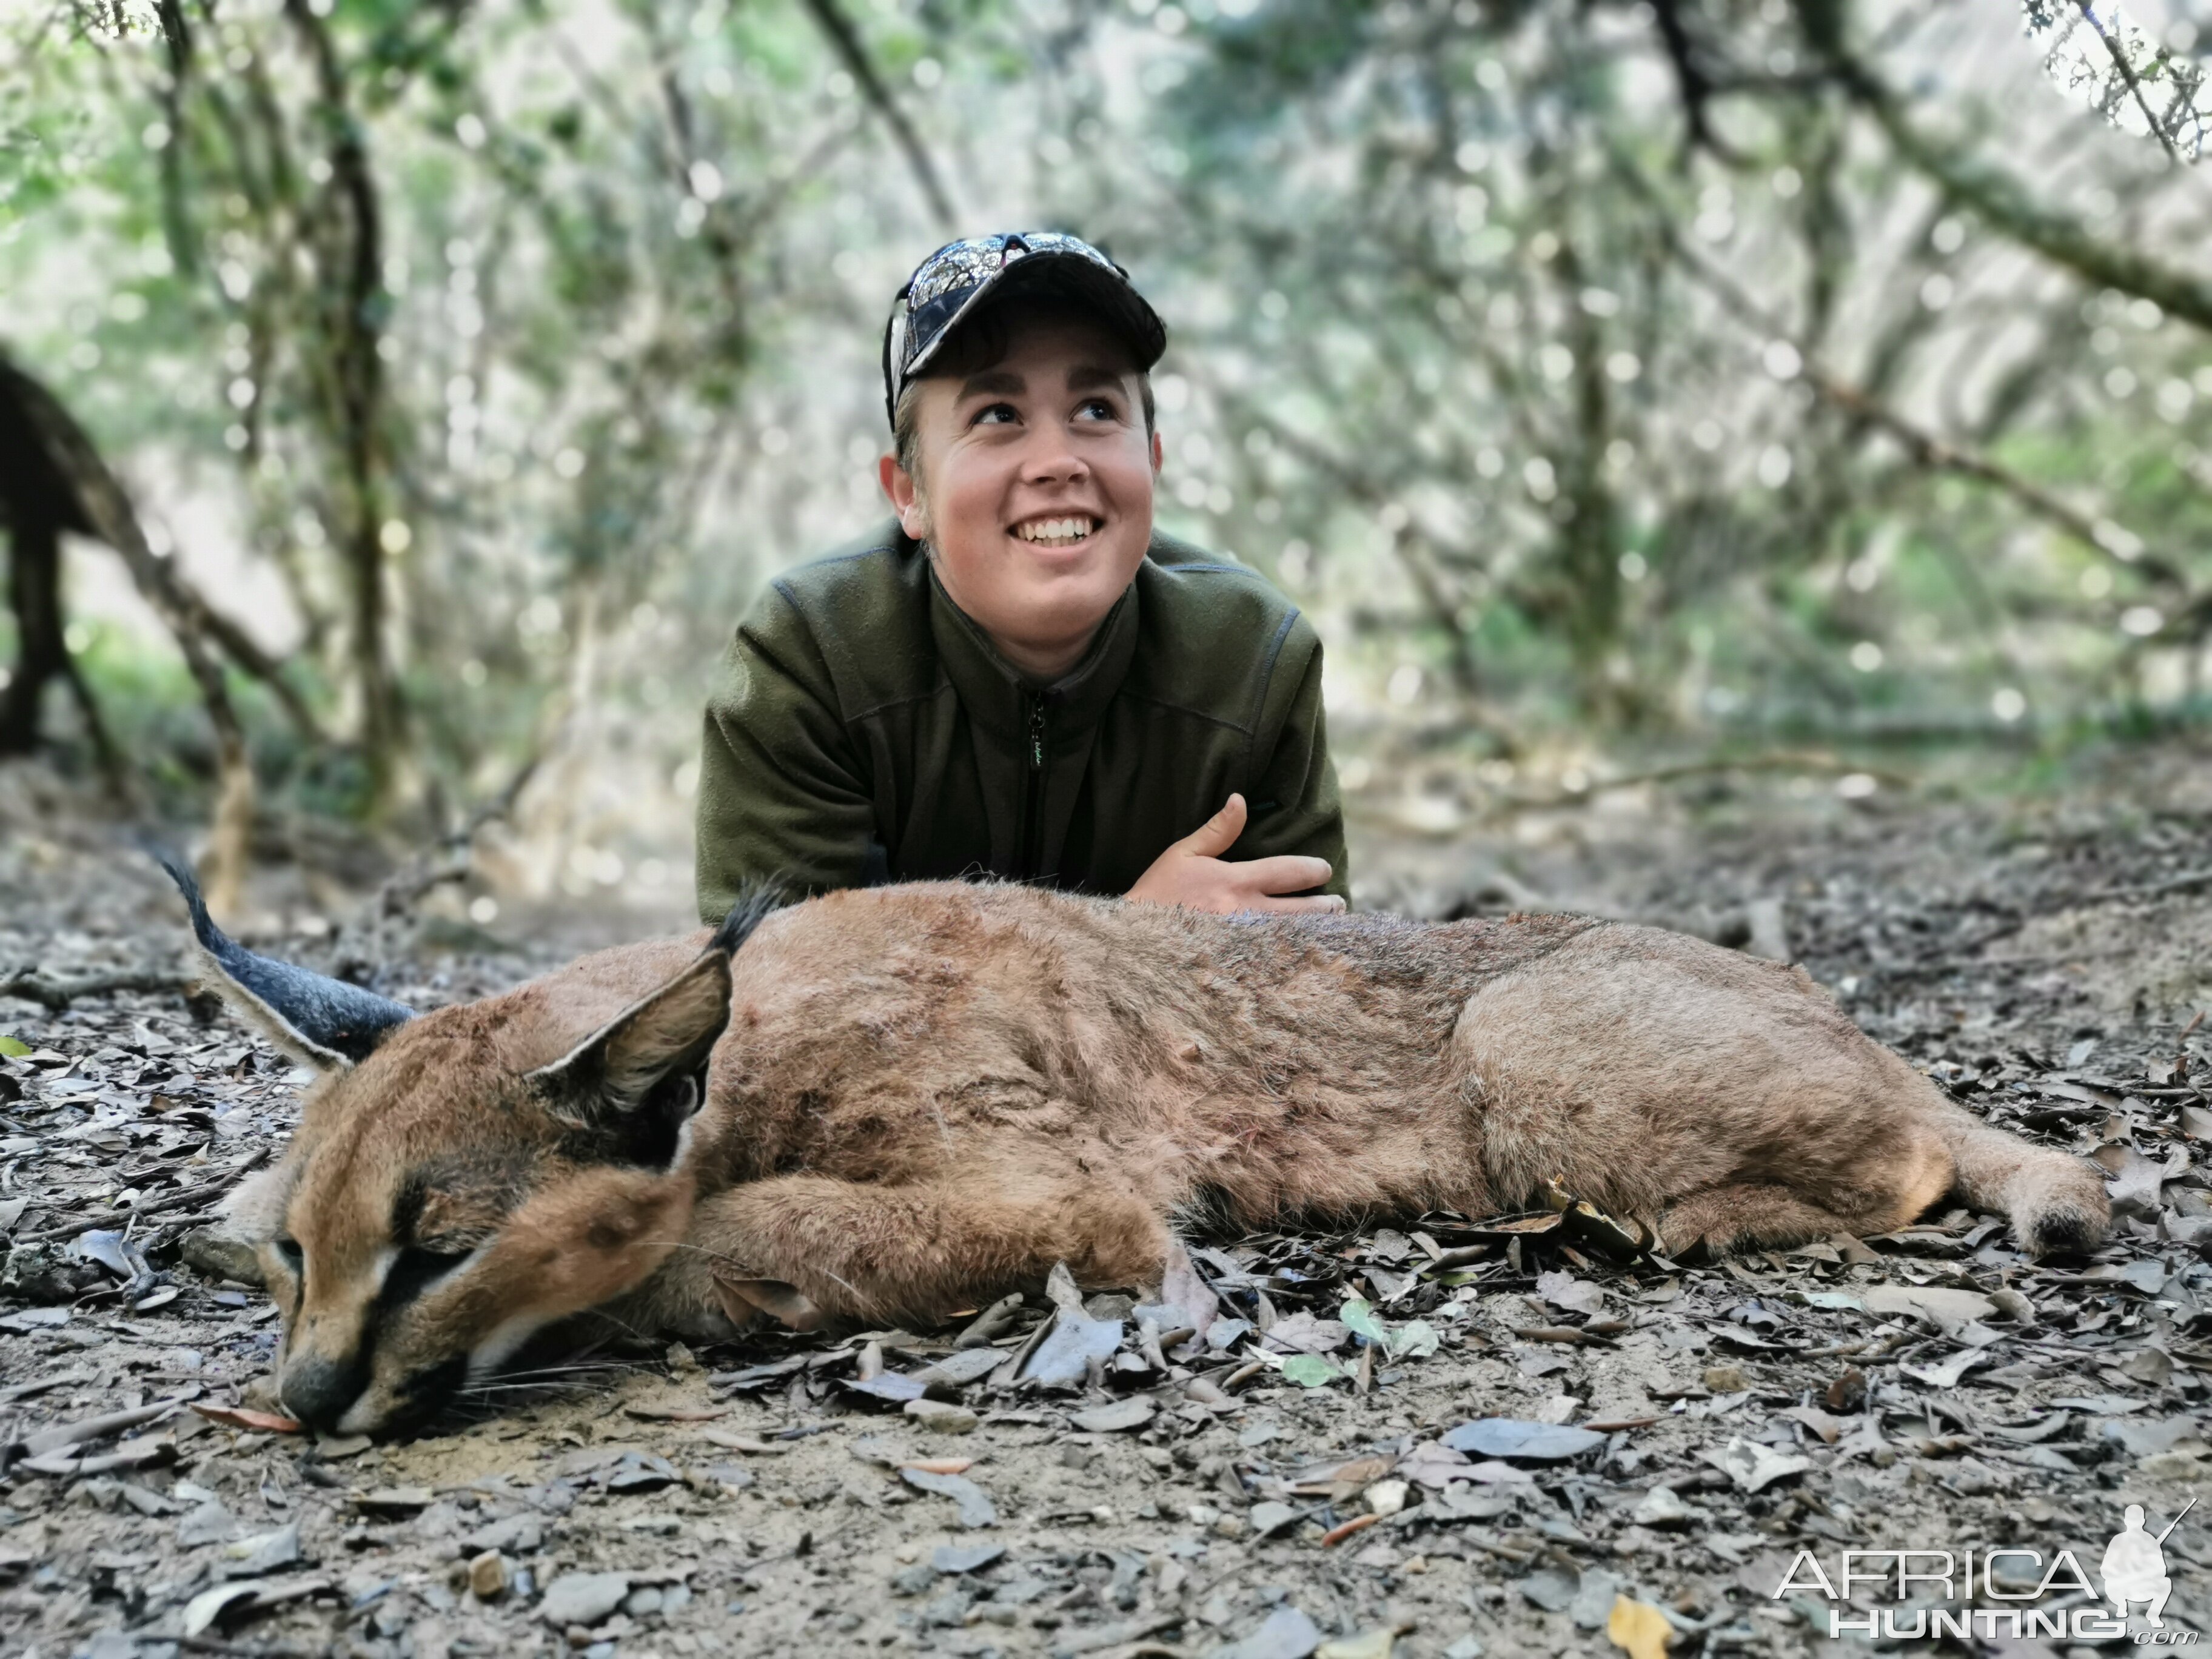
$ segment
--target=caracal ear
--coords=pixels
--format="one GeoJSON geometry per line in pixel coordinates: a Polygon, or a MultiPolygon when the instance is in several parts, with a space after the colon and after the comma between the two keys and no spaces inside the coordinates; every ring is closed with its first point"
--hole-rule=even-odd
{"type": "Polygon", "coordinates": [[[280,1048],[321,1072],[345,1071],[365,1058],[396,1027],[416,1016],[412,1009],[351,984],[247,951],[224,934],[211,920],[194,876],[179,859],[157,849],[151,853],[175,883],[186,902],[204,970],[233,1006],[280,1048]]]}
{"type": "Polygon", "coordinates": [[[659,1169],[670,1167],[679,1155],[683,1127],[703,1103],[704,1074],[712,1048],[727,1024],[732,992],[730,956],[774,905],[771,899],[750,895],[734,907],[702,956],[666,983],[627,1008],[558,1060],[527,1074],[528,1079],[586,1134],[583,1152],[592,1159],[659,1169]]]}

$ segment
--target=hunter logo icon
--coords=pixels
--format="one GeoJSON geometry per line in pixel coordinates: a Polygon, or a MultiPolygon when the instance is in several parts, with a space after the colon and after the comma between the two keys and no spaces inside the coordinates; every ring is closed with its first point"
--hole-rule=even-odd
{"type": "Polygon", "coordinates": [[[2124,1529],[2109,1543],[2100,1568],[2106,1599],[2112,1604],[2116,1616],[2124,1620],[2130,1602],[2147,1602],[2146,1620],[2154,1630],[2165,1627],[2161,1613],[2171,1593],[2172,1582],[2166,1571],[2161,1547],[2197,1500],[2192,1497],[2181,1512],[2154,1537],[2147,1531],[2143,1506],[2130,1504],[2124,1511],[2124,1529]]]}

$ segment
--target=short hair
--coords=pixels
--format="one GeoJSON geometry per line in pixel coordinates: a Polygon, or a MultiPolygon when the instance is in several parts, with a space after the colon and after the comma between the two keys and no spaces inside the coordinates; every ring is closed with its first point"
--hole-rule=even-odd
{"type": "MultiPolygon", "coordinates": [[[[989,301],[957,325],[923,370],[902,386],[893,408],[893,449],[898,467],[915,477],[919,448],[918,404],[920,388],[925,380],[971,374],[1002,361],[1016,323],[1038,320],[1079,323],[1097,327],[1112,337],[1120,337],[1089,308],[1059,297],[1015,295],[1003,301],[989,301]]],[[[1156,430],[1156,402],[1149,373],[1139,368],[1139,398],[1147,437],[1156,430]]]]}

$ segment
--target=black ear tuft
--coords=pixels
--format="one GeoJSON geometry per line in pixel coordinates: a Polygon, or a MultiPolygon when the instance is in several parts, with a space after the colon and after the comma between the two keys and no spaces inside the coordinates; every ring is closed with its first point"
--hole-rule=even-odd
{"type": "Polygon", "coordinates": [[[710,939],[707,949],[732,957],[758,925],[783,904],[780,890],[769,885],[754,885],[743,890],[710,939]]]}
{"type": "Polygon", "coordinates": [[[180,859],[163,849],[147,849],[170,875],[186,902],[195,938],[205,959],[226,993],[279,1044],[313,1064],[327,1068],[349,1066],[366,1058],[391,1030],[415,1016],[410,1008],[344,981],[249,951],[228,937],[211,920],[193,874],[180,859]]]}

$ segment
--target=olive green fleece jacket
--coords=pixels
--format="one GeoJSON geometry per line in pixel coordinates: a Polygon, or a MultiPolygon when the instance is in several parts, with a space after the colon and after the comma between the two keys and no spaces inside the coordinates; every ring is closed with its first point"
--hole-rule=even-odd
{"type": "Polygon", "coordinates": [[[1109,896],[1126,892],[1168,846],[1199,828],[1236,791],[1246,796],[1250,817],[1230,859],[1300,853],[1328,860],[1334,871],[1326,891],[1348,891],[1339,789],[1326,751],[1321,642],[1297,610],[1254,572],[1159,534],[1080,663],[1058,683],[1035,688],[1011,667],[940,586],[927,556],[892,523],[852,548],[791,571],[769,584],[738,629],[705,716],[696,817],[698,908],[705,921],[718,921],[746,888],[769,884],[793,897],[886,881],[992,876],[1109,896]]]}

